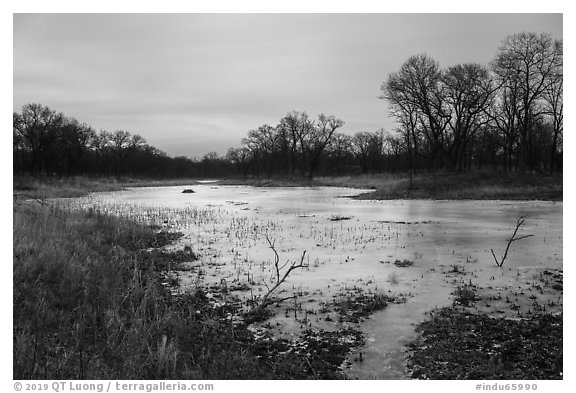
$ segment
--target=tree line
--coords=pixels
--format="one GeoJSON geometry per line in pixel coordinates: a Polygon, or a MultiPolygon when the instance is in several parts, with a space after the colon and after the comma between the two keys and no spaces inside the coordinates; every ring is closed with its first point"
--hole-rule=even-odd
{"type": "Polygon", "coordinates": [[[563,98],[563,46],[561,41],[552,39],[548,34],[520,33],[509,37],[503,41],[495,58],[488,67],[476,63],[459,64],[442,70],[436,61],[427,55],[416,55],[409,58],[397,72],[391,74],[381,88],[383,93],[381,97],[387,101],[398,125],[396,136],[409,160],[409,166],[417,168],[460,170],[477,166],[493,165],[506,171],[560,171],[562,166],[563,98]]]}
{"type": "Polygon", "coordinates": [[[494,59],[487,65],[465,62],[442,70],[436,60],[425,54],[412,55],[396,72],[391,73],[381,87],[381,99],[386,102],[397,125],[393,131],[362,131],[349,135],[339,131],[346,123],[332,115],[319,114],[315,119],[305,112],[293,111],[288,113],[274,125],[265,124],[248,132],[239,148],[230,148],[223,157],[212,151],[201,158],[171,157],[147,143],[141,136],[120,130],[114,132],[96,131],[90,126],[40,104],[29,104],[13,115],[13,156],[15,173],[67,175],[120,175],[169,178],[182,177],[250,176],[259,177],[281,176],[290,178],[365,173],[434,170],[457,171],[486,168],[503,171],[562,172],[563,114],[563,44],[547,34],[521,33],[510,36],[503,41],[494,59]]]}
{"type": "Polygon", "coordinates": [[[386,101],[397,126],[392,132],[378,131],[366,131],[348,135],[337,131],[345,123],[333,116],[321,115],[314,121],[304,112],[290,112],[274,126],[266,124],[249,132],[242,142],[243,147],[230,149],[225,157],[242,175],[267,176],[278,175],[294,177],[296,173],[309,178],[318,173],[329,175],[384,172],[435,170],[458,171],[487,168],[509,172],[562,172],[563,110],[563,45],[561,40],[555,40],[548,34],[520,33],[508,37],[503,41],[494,59],[487,65],[472,63],[458,64],[442,70],[436,60],[425,54],[414,55],[402,64],[399,70],[390,74],[381,87],[382,94],[380,98],[386,101]]]}
{"type": "Polygon", "coordinates": [[[98,132],[90,126],[41,104],[33,103],[23,106],[21,113],[13,113],[13,161],[14,173],[25,173],[33,175],[69,176],[74,175],[125,176],[161,178],[198,177],[220,175],[225,175],[230,172],[230,168],[215,167],[210,159],[195,160],[184,157],[170,157],[160,150],[146,143],[145,138],[121,129],[113,132],[102,130],[98,132]]]}

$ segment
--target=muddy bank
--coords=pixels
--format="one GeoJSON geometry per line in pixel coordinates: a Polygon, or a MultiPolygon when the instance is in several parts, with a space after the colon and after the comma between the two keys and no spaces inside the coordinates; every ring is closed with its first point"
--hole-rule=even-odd
{"type": "Polygon", "coordinates": [[[412,378],[423,379],[468,379],[483,380],[488,379],[543,380],[563,379],[562,322],[562,314],[540,314],[517,320],[490,317],[484,314],[473,313],[461,308],[445,308],[435,311],[431,319],[418,326],[423,335],[420,340],[413,344],[413,352],[408,359],[412,378]]]}
{"type": "Polygon", "coordinates": [[[531,276],[529,280],[522,279],[517,286],[495,290],[493,286],[479,287],[471,283],[458,286],[454,294],[453,306],[432,310],[425,321],[419,324],[416,331],[420,333],[420,337],[409,345],[408,368],[412,378],[423,379],[491,379],[550,380],[563,378],[563,343],[562,270],[543,270],[531,276]]]}

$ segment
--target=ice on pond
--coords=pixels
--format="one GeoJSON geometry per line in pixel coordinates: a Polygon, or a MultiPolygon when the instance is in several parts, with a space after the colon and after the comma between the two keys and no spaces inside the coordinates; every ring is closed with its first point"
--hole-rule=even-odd
{"type": "MultiPolygon", "coordinates": [[[[317,312],[322,304],[331,300],[339,292],[353,288],[372,292],[408,295],[407,303],[390,305],[359,324],[367,337],[363,363],[353,363],[348,372],[352,378],[405,378],[403,350],[405,343],[415,337],[414,325],[425,318],[425,313],[433,308],[451,304],[454,287],[461,279],[456,272],[465,271],[469,280],[496,288],[513,286],[518,280],[536,269],[562,268],[562,203],[534,201],[447,201],[413,200],[370,201],[345,198],[368,190],[322,187],[278,187],[218,186],[194,183],[194,194],[181,194],[182,187],[133,188],[117,192],[94,194],[76,201],[77,206],[92,206],[114,214],[125,215],[182,231],[185,235],[178,247],[189,246],[201,255],[203,277],[196,272],[185,272],[180,276],[183,289],[196,287],[200,278],[202,283],[248,283],[254,296],[265,289],[264,283],[273,275],[273,254],[265,238],[266,234],[272,239],[282,261],[296,260],[306,251],[307,268],[295,270],[283,287],[286,294],[298,294],[300,301],[300,312],[306,314],[306,322],[320,328],[330,328],[329,323],[317,312]],[[496,268],[490,249],[501,255],[520,215],[527,218],[518,235],[534,235],[513,244],[503,268],[496,268]]],[[[288,318],[286,305],[269,321],[281,334],[298,334],[304,327],[300,319],[288,318]]]]}

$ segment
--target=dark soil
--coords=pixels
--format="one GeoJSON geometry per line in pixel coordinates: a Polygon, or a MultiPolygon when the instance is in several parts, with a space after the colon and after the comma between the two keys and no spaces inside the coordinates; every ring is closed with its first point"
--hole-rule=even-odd
{"type": "Polygon", "coordinates": [[[343,379],[342,366],[348,353],[354,348],[365,344],[361,331],[351,328],[334,331],[320,330],[306,330],[295,340],[265,338],[258,341],[256,345],[256,354],[265,362],[276,365],[283,364],[285,368],[284,372],[289,377],[300,378],[304,375],[309,375],[321,379],[343,379]]]}
{"type": "Polygon", "coordinates": [[[411,345],[413,352],[407,361],[413,378],[428,379],[562,379],[563,365],[563,326],[562,315],[542,314],[516,320],[490,317],[486,315],[471,313],[458,307],[439,309],[432,313],[431,318],[419,325],[417,331],[421,332],[421,338],[411,345]]]}
{"type": "MultiPolygon", "coordinates": [[[[355,288],[344,291],[335,295],[331,305],[336,314],[335,319],[340,322],[345,322],[358,323],[367,318],[376,311],[386,308],[389,303],[402,303],[406,302],[406,297],[402,295],[391,295],[376,293],[370,293],[366,294],[361,288],[355,288]]],[[[327,313],[331,310],[330,306],[326,304],[321,311],[327,313]]],[[[331,318],[329,315],[325,318],[331,318]]]]}

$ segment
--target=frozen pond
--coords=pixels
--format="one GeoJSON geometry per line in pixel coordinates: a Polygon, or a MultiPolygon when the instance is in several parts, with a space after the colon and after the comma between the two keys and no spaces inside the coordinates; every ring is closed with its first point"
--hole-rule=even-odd
{"type": "Polygon", "coordinates": [[[216,183],[205,183],[184,187],[135,188],[118,192],[94,194],[76,201],[80,206],[95,206],[106,211],[160,224],[186,233],[178,247],[189,246],[201,256],[197,269],[180,273],[182,289],[187,290],[204,283],[249,283],[251,288],[244,296],[262,293],[265,281],[270,280],[274,256],[265,238],[266,233],[273,242],[282,262],[298,260],[305,249],[308,268],[294,271],[282,288],[286,296],[298,295],[300,309],[296,319],[281,307],[269,323],[278,334],[295,335],[308,326],[327,329],[336,329],[338,324],[327,322],[317,311],[322,303],[330,300],[337,293],[354,288],[369,292],[407,295],[407,303],[390,305],[359,324],[366,336],[367,344],[362,348],[363,362],[353,362],[346,372],[352,378],[406,379],[404,356],[405,344],[417,336],[413,326],[424,319],[426,311],[452,303],[454,287],[464,280],[480,285],[489,285],[495,290],[512,287],[541,269],[562,268],[562,203],[531,201],[438,201],[420,200],[370,201],[345,198],[367,190],[322,187],[316,188],[256,188],[244,186],[221,186],[216,183]],[[504,253],[507,239],[512,233],[520,215],[527,217],[518,234],[534,236],[513,243],[503,268],[496,267],[490,249],[499,257],[504,253]],[[396,266],[393,261],[406,259],[414,263],[407,267],[396,266]],[[182,194],[183,188],[193,188],[194,193],[182,194]]]}

